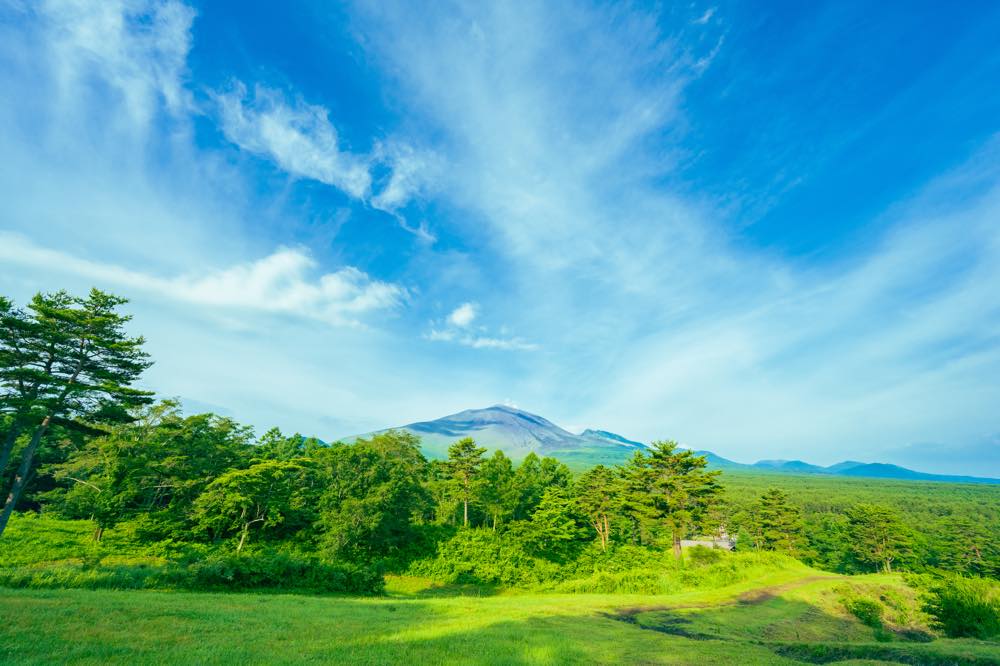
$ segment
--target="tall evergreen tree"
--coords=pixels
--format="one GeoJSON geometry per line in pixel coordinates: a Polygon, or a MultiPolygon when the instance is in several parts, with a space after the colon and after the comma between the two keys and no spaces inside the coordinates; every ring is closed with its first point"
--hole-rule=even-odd
{"type": "Polygon", "coordinates": [[[582,530],[577,520],[577,508],[566,489],[558,486],[554,486],[545,490],[537,508],[528,522],[525,531],[526,543],[538,554],[549,559],[558,561],[566,558],[572,545],[581,538],[582,530]]]}
{"type": "Polygon", "coordinates": [[[721,488],[718,482],[719,471],[706,471],[707,459],[688,450],[679,449],[675,441],[656,441],[651,444],[649,455],[636,460],[640,473],[635,476],[643,484],[648,496],[635,498],[640,505],[644,505],[644,514],[658,523],[670,536],[675,557],[681,558],[681,539],[692,530],[705,527],[710,510],[721,488]]]}
{"type": "MultiPolygon", "coordinates": [[[[10,303],[2,303],[5,325],[24,332],[24,337],[12,342],[16,336],[7,332],[3,337],[4,358],[20,364],[6,369],[0,379],[4,386],[5,404],[14,406],[16,427],[31,427],[31,435],[21,454],[21,458],[0,517],[1,536],[29,478],[36,451],[56,419],[83,419],[106,412],[119,412],[150,402],[150,394],[131,386],[151,364],[143,348],[144,338],[127,336],[124,328],[131,317],[119,313],[117,309],[128,301],[93,288],[87,298],[72,297],[63,291],[48,295],[37,294],[29,304],[30,316],[13,315],[10,303]]],[[[7,432],[4,442],[12,436],[7,432]]]]}
{"type": "Polygon", "coordinates": [[[612,516],[620,505],[620,486],[618,477],[613,470],[602,465],[598,465],[581,475],[576,484],[576,496],[578,505],[583,514],[587,516],[590,524],[594,529],[600,542],[602,551],[606,551],[609,543],[612,526],[612,516]]]}
{"type": "Polygon", "coordinates": [[[619,485],[621,490],[620,498],[623,515],[627,521],[627,528],[631,542],[636,546],[652,541],[652,534],[656,527],[657,516],[654,505],[651,499],[654,492],[653,475],[648,456],[642,450],[636,450],[626,464],[618,468],[619,485]]]}
{"type": "Polygon", "coordinates": [[[491,520],[493,529],[496,530],[498,525],[512,517],[517,506],[517,490],[514,484],[514,469],[511,460],[500,450],[496,450],[493,455],[484,462],[481,469],[482,488],[480,494],[483,507],[491,520]]]}
{"type": "Polygon", "coordinates": [[[486,449],[478,446],[472,438],[466,437],[456,442],[449,447],[449,469],[459,497],[463,505],[463,526],[469,526],[469,505],[474,495],[479,475],[479,471],[486,449]]]}
{"type": "Polygon", "coordinates": [[[24,430],[29,427],[38,390],[47,382],[51,370],[52,354],[46,352],[36,322],[22,309],[16,307],[10,299],[0,296],[0,416],[4,417],[4,431],[0,449],[0,481],[7,468],[17,440],[24,430]]]}
{"type": "Polygon", "coordinates": [[[787,494],[776,488],[770,488],[760,498],[753,510],[753,536],[757,550],[771,550],[784,552],[794,557],[801,549],[803,541],[803,525],[801,511],[789,503],[787,494]]]}

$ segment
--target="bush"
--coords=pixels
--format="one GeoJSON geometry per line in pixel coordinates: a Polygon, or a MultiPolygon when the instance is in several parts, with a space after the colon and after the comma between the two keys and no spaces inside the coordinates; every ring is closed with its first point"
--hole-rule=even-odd
{"type": "Polygon", "coordinates": [[[626,572],[611,572],[599,571],[585,578],[573,579],[556,584],[553,589],[558,592],[567,593],[630,594],[670,594],[683,589],[682,580],[662,570],[640,569],[626,572]]]}
{"type": "Polygon", "coordinates": [[[411,563],[407,571],[410,575],[423,576],[447,583],[468,583],[498,585],[505,587],[527,587],[560,578],[560,567],[553,563],[530,555],[521,542],[509,533],[501,533],[486,529],[462,529],[451,538],[439,544],[435,557],[418,560],[411,563]]]}
{"type": "Polygon", "coordinates": [[[327,563],[314,558],[272,551],[263,551],[244,555],[217,555],[185,565],[173,565],[165,577],[172,586],[203,590],[279,590],[368,595],[384,592],[384,580],[381,574],[373,569],[346,563],[327,563]]]}
{"type": "Polygon", "coordinates": [[[689,564],[693,566],[701,566],[708,565],[720,562],[726,555],[726,551],[720,549],[710,548],[700,545],[687,549],[686,554],[689,564]]]}
{"type": "Polygon", "coordinates": [[[197,591],[289,591],[334,594],[372,595],[384,592],[384,578],[376,570],[344,563],[327,563],[311,557],[266,551],[242,556],[216,555],[198,560],[164,563],[155,560],[139,561],[120,561],[113,564],[86,561],[82,563],[67,562],[0,569],[0,586],[15,588],[54,589],[76,588],[85,589],[174,589],[197,591]]]}
{"type": "Polygon", "coordinates": [[[556,584],[551,588],[558,592],[587,593],[669,594],[688,589],[710,589],[722,587],[754,578],[766,570],[797,565],[794,561],[776,553],[729,553],[717,550],[718,560],[707,564],[702,560],[690,561],[685,565],[678,563],[669,552],[664,553],[631,547],[624,547],[621,552],[608,551],[604,560],[596,558],[590,561],[598,566],[602,563],[611,565],[608,570],[599,569],[556,584]],[[645,566],[633,568],[619,568],[615,566],[634,559],[647,562],[645,566]],[[635,551],[645,551],[645,556],[635,551]]]}
{"type": "Polygon", "coordinates": [[[1000,589],[995,582],[980,578],[969,578],[953,575],[945,578],[932,585],[924,608],[935,620],[935,627],[950,637],[967,637],[987,639],[1000,635],[1000,589]]]}
{"type": "Polygon", "coordinates": [[[115,589],[119,590],[156,588],[157,584],[157,572],[163,569],[162,565],[136,564],[118,564],[108,566],[66,563],[50,565],[15,567],[0,569],[0,586],[12,588],[51,589],[115,589]]]}
{"type": "Polygon", "coordinates": [[[881,628],[884,609],[883,605],[878,601],[863,597],[846,598],[843,603],[846,609],[865,625],[874,628],[881,628]]]}

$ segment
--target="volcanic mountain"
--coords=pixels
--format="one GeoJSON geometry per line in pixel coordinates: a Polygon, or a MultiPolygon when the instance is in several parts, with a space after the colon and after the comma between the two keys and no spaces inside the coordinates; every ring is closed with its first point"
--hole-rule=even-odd
{"type": "MultiPolygon", "coordinates": [[[[495,405],[484,409],[471,409],[430,421],[412,423],[393,429],[409,432],[420,437],[424,454],[432,458],[447,458],[447,448],[458,439],[471,437],[488,450],[501,449],[514,460],[522,460],[530,451],[542,456],[553,456],[575,467],[599,464],[617,464],[623,462],[637,449],[645,448],[642,443],[630,440],[616,434],[599,430],[586,430],[579,434],[573,434],[542,417],[505,405],[495,405]]],[[[351,440],[377,433],[346,438],[351,440]]]]}
{"type": "MultiPolygon", "coordinates": [[[[444,459],[451,444],[464,437],[471,437],[490,451],[500,449],[517,462],[530,453],[555,457],[578,470],[598,464],[612,465],[624,463],[635,451],[645,449],[645,444],[602,430],[588,429],[576,435],[540,416],[506,405],[495,405],[484,409],[471,409],[430,421],[417,422],[402,426],[345,438],[341,441],[351,441],[390,430],[407,431],[419,437],[424,454],[430,458],[444,459]]],[[[920,472],[889,464],[846,461],[825,467],[798,460],[763,460],[750,464],[736,462],[707,451],[695,451],[707,457],[710,468],[747,472],[804,475],[816,474],[838,476],[977,483],[1000,483],[1000,480],[976,477],[939,475],[920,472]]]]}

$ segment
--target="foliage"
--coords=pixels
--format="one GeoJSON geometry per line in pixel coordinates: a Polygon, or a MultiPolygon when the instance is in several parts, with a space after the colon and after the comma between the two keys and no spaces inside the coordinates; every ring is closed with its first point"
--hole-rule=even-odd
{"type": "Polygon", "coordinates": [[[448,448],[448,469],[454,484],[453,491],[462,504],[463,508],[463,525],[468,526],[469,522],[469,506],[479,485],[479,470],[483,462],[483,455],[487,449],[477,446],[472,438],[465,437],[448,448]]]}
{"type": "Polygon", "coordinates": [[[873,628],[882,626],[882,618],[884,611],[884,607],[876,600],[863,597],[852,597],[844,600],[845,607],[849,612],[860,620],[864,624],[873,628]]]}
{"type": "Polygon", "coordinates": [[[955,575],[948,575],[934,583],[930,588],[925,610],[934,617],[936,627],[950,637],[970,637],[982,639],[989,639],[1000,635],[1000,586],[996,582],[981,578],[968,578],[955,575]]]}
{"type": "Polygon", "coordinates": [[[144,338],[129,338],[124,329],[130,318],[117,311],[127,300],[93,289],[86,298],[74,297],[65,292],[36,295],[28,305],[29,312],[17,309],[9,299],[0,299],[0,412],[6,417],[7,425],[0,447],[0,479],[4,478],[15,445],[20,434],[30,432],[30,438],[23,447],[0,518],[1,536],[34,470],[35,456],[49,430],[60,422],[94,421],[99,422],[128,420],[127,410],[148,403],[151,394],[131,386],[151,363],[143,350],[144,338]]]}
{"type": "Polygon", "coordinates": [[[509,587],[530,587],[558,577],[560,568],[558,564],[547,561],[532,554],[523,541],[488,529],[462,529],[450,539],[439,544],[435,557],[414,561],[406,572],[412,575],[425,576],[448,583],[481,583],[509,587]]]}
{"type": "Polygon", "coordinates": [[[361,561],[388,557],[405,546],[412,537],[414,520],[427,513],[428,495],[421,483],[426,465],[415,437],[407,433],[391,432],[349,445],[340,444],[317,450],[313,455],[317,470],[315,478],[318,492],[320,542],[334,558],[361,561]]]}
{"type": "Polygon", "coordinates": [[[324,562],[317,558],[292,555],[277,551],[266,550],[242,556],[218,555],[168,569],[164,577],[169,586],[197,590],[285,590],[324,593],[371,595],[381,593],[384,588],[384,579],[379,571],[354,564],[324,562]]]}
{"type": "Polygon", "coordinates": [[[847,512],[848,526],[847,526],[851,550],[858,561],[882,570],[887,573],[892,573],[892,563],[909,554],[910,541],[905,527],[896,512],[885,506],[873,504],[857,504],[847,512]]]}
{"type": "Polygon", "coordinates": [[[208,414],[183,417],[176,403],[167,401],[138,413],[136,422],[118,426],[108,435],[90,439],[84,446],[70,454],[66,462],[54,466],[54,478],[68,484],[50,493],[47,499],[53,507],[65,516],[79,518],[93,517],[102,529],[140,515],[147,515],[151,521],[150,530],[165,538],[189,531],[194,515],[194,502],[213,480],[234,469],[242,469],[248,462],[252,432],[229,419],[208,414]]]}
{"type": "Polygon", "coordinates": [[[719,471],[706,471],[707,461],[704,456],[699,456],[688,450],[680,450],[674,441],[658,441],[652,443],[649,455],[638,450],[623,471],[625,504],[635,527],[655,542],[658,534],[665,533],[677,558],[681,557],[681,540],[693,530],[705,529],[708,525],[711,507],[721,489],[718,481],[719,471]]]}
{"type": "Polygon", "coordinates": [[[770,488],[760,498],[751,511],[750,529],[754,546],[759,550],[776,550],[794,556],[802,550],[804,540],[801,511],[789,502],[788,494],[776,488],[770,488]]]}
{"type": "Polygon", "coordinates": [[[747,537],[738,539],[738,549],[750,542],[754,504],[767,488],[778,487],[788,494],[788,502],[803,511],[804,546],[796,555],[813,566],[842,573],[864,573],[876,567],[858,559],[853,552],[847,514],[856,504],[876,504],[892,509],[904,525],[908,538],[907,550],[903,558],[892,563],[893,570],[924,572],[941,569],[961,574],[997,578],[1000,574],[1000,490],[998,486],[882,479],[878,480],[812,475],[793,476],[736,471],[726,473],[724,513],[723,520],[732,533],[747,537]]]}
{"type": "Polygon", "coordinates": [[[614,471],[602,465],[598,465],[580,476],[576,485],[576,498],[581,513],[586,516],[589,524],[594,530],[601,545],[602,550],[606,551],[611,537],[612,529],[612,516],[617,517],[621,503],[621,486],[618,478],[614,471]]]}
{"type": "Polygon", "coordinates": [[[237,554],[242,550],[252,527],[260,532],[271,531],[290,523],[305,527],[309,519],[309,493],[304,489],[309,470],[296,462],[267,461],[252,465],[248,468],[226,472],[210,483],[194,503],[194,519],[197,526],[210,532],[216,539],[238,533],[237,554]]]}

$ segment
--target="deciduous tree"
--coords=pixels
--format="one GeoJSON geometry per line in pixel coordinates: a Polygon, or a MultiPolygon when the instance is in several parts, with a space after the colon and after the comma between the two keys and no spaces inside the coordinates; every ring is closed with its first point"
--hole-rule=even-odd
{"type": "Polygon", "coordinates": [[[613,470],[601,464],[582,474],[576,485],[576,496],[578,505],[595,531],[601,545],[602,551],[606,551],[610,539],[613,514],[619,509],[621,489],[618,477],[613,470]]]}
{"type": "Polygon", "coordinates": [[[297,462],[265,461],[246,468],[226,472],[210,483],[194,503],[194,516],[197,525],[217,538],[238,535],[236,553],[241,552],[252,529],[260,533],[277,527],[305,512],[309,503],[305,480],[309,470],[297,462]]]}
{"type": "Polygon", "coordinates": [[[850,548],[857,560],[888,573],[892,572],[893,563],[907,555],[910,549],[910,539],[906,529],[896,512],[886,506],[862,503],[854,506],[848,511],[848,530],[850,541],[850,548]]]}

